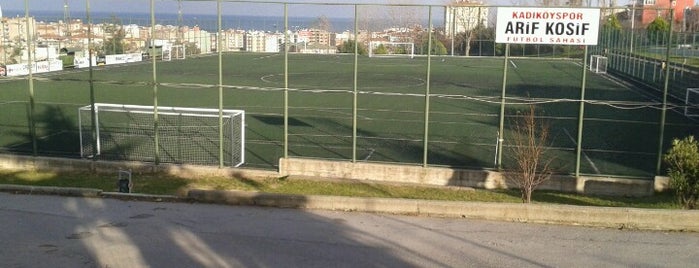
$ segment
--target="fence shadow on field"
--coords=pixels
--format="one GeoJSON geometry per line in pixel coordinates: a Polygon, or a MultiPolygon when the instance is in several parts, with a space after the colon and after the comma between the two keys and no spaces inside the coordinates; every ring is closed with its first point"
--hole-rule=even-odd
{"type": "MultiPolygon", "coordinates": [[[[375,161],[414,164],[422,163],[424,150],[421,139],[418,142],[410,141],[416,138],[404,134],[395,139],[397,133],[381,133],[362,128],[360,121],[357,131],[358,146],[357,150],[360,152],[366,152],[366,155],[357,155],[358,161],[375,161]],[[381,138],[387,135],[393,135],[393,139],[385,138],[381,138]]],[[[309,124],[328,126],[325,131],[320,128],[315,128],[316,131],[321,130],[327,135],[336,137],[340,143],[345,143],[339,145],[351,149],[352,142],[351,139],[346,137],[351,136],[352,130],[352,126],[337,120],[320,117],[312,117],[309,124]]],[[[431,163],[433,164],[476,163],[487,165],[477,158],[467,155],[461,152],[437,150],[430,150],[428,147],[428,159],[438,160],[441,163],[431,163]]],[[[343,154],[343,152],[328,144],[324,144],[316,139],[310,138],[304,138],[304,142],[307,142],[325,150],[337,156],[348,158],[352,156],[343,154]]],[[[430,145],[434,148],[441,148],[434,145],[430,145]]],[[[320,157],[314,155],[311,157],[320,157]]]]}
{"type": "MultiPolygon", "coordinates": [[[[38,153],[42,155],[53,155],[73,157],[79,157],[79,134],[76,122],[64,112],[65,107],[61,107],[58,105],[44,105],[39,107],[40,111],[35,114],[34,118],[36,130],[36,145],[38,153]]],[[[14,131],[10,134],[21,137],[21,141],[9,146],[9,152],[22,153],[29,153],[33,152],[33,138],[30,130],[26,131],[14,131]]],[[[28,104],[27,106],[27,115],[30,115],[28,104]]],[[[32,119],[28,118],[28,122],[32,119]]],[[[31,128],[28,123],[28,128],[31,128]]]]}
{"type": "MultiPolygon", "coordinates": [[[[540,202],[556,204],[561,204],[581,206],[598,206],[600,205],[592,202],[588,202],[581,199],[571,198],[574,194],[566,193],[568,194],[560,194],[559,192],[540,190],[535,190],[532,194],[532,202],[540,202]]],[[[498,191],[501,192],[512,197],[518,198],[522,197],[521,193],[519,189],[508,189],[498,191]]]]}
{"type": "MultiPolygon", "coordinates": [[[[279,126],[283,126],[284,124],[284,117],[282,116],[268,115],[252,115],[250,116],[266,124],[270,125],[279,126]]],[[[312,126],[302,121],[292,117],[288,117],[288,124],[291,126],[297,126],[307,127],[312,126]]]]}
{"type": "MultiPolygon", "coordinates": [[[[580,164],[587,169],[582,173],[614,174],[642,176],[653,174],[652,167],[644,162],[624,161],[628,158],[640,154],[647,154],[654,150],[654,145],[649,151],[647,141],[657,141],[657,131],[643,131],[653,126],[652,120],[657,120],[657,113],[653,111],[644,111],[641,117],[638,110],[630,110],[612,106],[603,106],[586,104],[583,126],[582,150],[587,161],[580,164]],[[595,151],[611,151],[618,155],[617,157],[601,157],[608,154],[594,154],[595,151]],[[587,165],[595,165],[601,169],[587,165]]],[[[560,105],[549,103],[534,104],[537,109],[537,118],[549,122],[552,145],[562,150],[574,152],[578,142],[577,138],[578,120],[580,105],[580,101],[567,101],[560,105]]],[[[508,95],[534,99],[543,98],[552,103],[557,98],[574,100],[579,99],[580,89],[575,87],[549,87],[531,84],[526,84],[507,89],[508,95]]],[[[632,100],[639,96],[628,96],[629,92],[622,89],[598,87],[590,85],[586,93],[586,99],[591,100],[609,101],[632,100]]],[[[526,105],[507,105],[505,117],[505,154],[508,147],[507,141],[513,130],[513,126],[523,110],[528,109],[526,105]]],[[[565,161],[564,157],[558,154],[556,161],[565,161]]],[[[572,167],[564,163],[563,166],[572,167]]]]}

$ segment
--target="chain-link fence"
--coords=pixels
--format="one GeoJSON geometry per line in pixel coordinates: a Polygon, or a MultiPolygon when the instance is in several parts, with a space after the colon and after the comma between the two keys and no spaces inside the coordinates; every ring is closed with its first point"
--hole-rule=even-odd
{"type": "MultiPolygon", "coordinates": [[[[279,157],[301,157],[485,169],[508,166],[511,128],[528,105],[536,105],[539,118],[550,123],[551,138],[550,150],[557,172],[649,178],[662,171],[658,164],[671,139],[699,133],[695,115],[685,111],[699,105],[699,96],[687,89],[699,87],[699,36],[688,16],[679,21],[666,9],[631,7],[601,8],[599,44],[590,47],[534,44],[500,44],[495,42],[495,22],[499,6],[467,5],[265,2],[231,1],[133,1],[82,0],[51,3],[12,10],[4,6],[2,56],[4,77],[0,80],[0,149],[9,153],[72,157],[80,157],[80,136],[78,132],[78,108],[98,103],[154,106],[154,129],[158,129],[157,106],[246,110],[245,166],[251,168],[276,168],[279,157]],[[584,66],[584,59],[595,56],[596,67],[584,66]]],[[[147,155],[144,161],[187,163],[167,148],[145,149],[136,142],[125,141],[114,148],[116,156],[147,155]]],[[[108,122],[93,122],[95,135],[108,122]]],[[[220,151],[208,150],[214,160],[220,151]]]]}

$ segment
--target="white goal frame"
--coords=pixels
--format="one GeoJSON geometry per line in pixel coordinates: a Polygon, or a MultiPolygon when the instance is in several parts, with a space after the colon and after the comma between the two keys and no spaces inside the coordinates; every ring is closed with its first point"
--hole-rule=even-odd
{"type": "Polygon", "coordinates": [[[94,103],[94,109],[95,133],[92,132],[92,106],[88,105],[79,108],[78,113],[80,148],[80,154],[82,158],[93,158],[106,154],[102,158],[113,160],[149,161],[153,159],[155,154],[155,140],[154,135],[159,135],[158,151],[173,151],[184,152],[173,156],[171,154],[161,157],[161,161],[165,162],[209,165],[221,163],[219,150],[223,151],[223,163],[227,166],[237,167],[245,163],[245,110],[175,107],[157,106],[158,132],[155,132],[155,113],[156,109],[152,106],[94,103]],[[108,155],[113,148],[119,148],[123,143],[128,146],[137,141],[144,143],[143,157],[138,152],[133,154],[121,153],[120,157],[108,155]],[[109,122],[101,122],[107,120],[102,118],[102,113],[106,113],[107,119],[110,115],[127,121],[109,122]],[[204,151],[208,154],[206,159],[195,158],[204,151]],[[197,121],[185,125],[183,118],[197,121]],[[220,149],[220,133],[224,133],[224,139],[220,149]],[[176,119],[177,124],[168,124],[167,119],[171,120],[176,119]],[[128,120],[134,118],[142,120],[128,120]],[[201,133],[210,134],[205,136],[201,133]]]}
{"type": "Polygon", "coordinates": [[[163,45],[162,55],[161,57],[162,61],[171,61],[172,59],[172,51],[171,49],[167,49],[167,51],[163,45]]]}
{"type": "Polygon", "coordinates": [[[186,46],[182,45],[173,45],[170,50],[171,57],[170,55],[170,57],[171,59],[182,60],[186,59],[186,46]]]}
{"type": "Polygon", "coordinates": [[[686,92],[684,110],[684,115],[688,117],[699,117],[699,88],[687,88],[686,92]],[[692,94],[694,94],[694,97],[692,97],[692,94]],[[691,101],[694,100],[694,102],[691,101]]]}
{"type": "Polygon", "coordinates": [[[414,58],[415,47],[414,43],[410,42],[399,42],[377,41],[370,41],[369,43],[368,54],[369,52],[369,57],[375,57],[373,56],[382,57],[390,57],[407,56],[411,58],[411,59],[414,58]],[[377,48],[381,45],[385,45],[394,46],[402,45],[410,47],[409,48],[409,54],[374,54],[373,50],[377,48]]]}
{"type": "Polygon", "coordinates": [[[602,74],[606,74],[607,71],[608,59],[607,57],[599,55],[591,55],[590,57],[589,70],[595,73],[602,74]]]}

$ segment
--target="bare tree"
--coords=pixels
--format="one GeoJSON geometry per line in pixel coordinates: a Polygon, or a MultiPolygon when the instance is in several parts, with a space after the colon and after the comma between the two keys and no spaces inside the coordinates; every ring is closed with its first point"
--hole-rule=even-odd
{"type": "Polygon", "coordinates": [[[453,0],[446,8],[448,18],[447,18],[447,29],[444,30],[452,39],[453,37],[455,43],[459,45],[462,54],[468,56],[470,51],[470,47],[473,39],[477,37],[478,31],[485,27],[484,22],[485,19],[488,15],[488,8],[483,6],[481,2],[466,0],[453,0]]]}
{"type": "Polygon", "coordinates": [[[332,31],[332,24],[328,17],[324,15],[321,15],[312,23],[311,28],[315,28],[321,30],[327,31],[328,32],[332,31]]]}
{"type": "MultiPolygon", "coordinates": [[[[419,19],[420,17],[419,13],[421,12],[422,7],[409,6],[415,4],[414,1],[398,0],[389,0],[387,4],[398,4],[398,6],[391,6],[387,8],[386,15],[389,20],[390,27],[404,27],[409,28],[421,24],[419,19]],[[401,5],[407,5],[405,6],[399,6],[401,5]]],[[[417,1],[419,3],[421,2],[417,1]]]]}
{"type": "Polygon", "coordinates": [[[311,28],[314,29],[319,30],[316,35],[317,35],[315,42],[320,44],[325,43],[328,47],[333,45],[332,38],[333,35],[331,34],[333,26],[329,18],[325,15],[321,15],[312,23],[311,28]],[[319,40],[322,38],[324,40],[319,40]]]}
{"type": "Polygon", "coordinates": [[[541,184],[548,180],[552,173],[551,164],[553,159],[548,156],[547,151],[549,147],[549,136],[550,132],[548,123],[536,117],[536,109],[534,105],[530,105],[529,110],[524,112],[513,124],[513,134],[511,139],[510,156],[515,162],[513,167],[505,170],[505,178],[519,188],[520,190],[523,203],[530,203],[533,191],[541,184]]]}

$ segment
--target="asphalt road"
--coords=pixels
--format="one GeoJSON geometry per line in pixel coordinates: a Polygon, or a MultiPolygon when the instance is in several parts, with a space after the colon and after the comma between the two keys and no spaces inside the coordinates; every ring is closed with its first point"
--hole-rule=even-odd
{"type": "Polygon", "coordinates": [[[434,218],[350,212],[316,211],[253,207],[242,207],[207,204],[140,202],[110,199],[7,194],[0,192],[0,261],[2,267],[696,267],[699,262],[699,233],[657,232],[483,221],[470,219],[434,218]]]}

